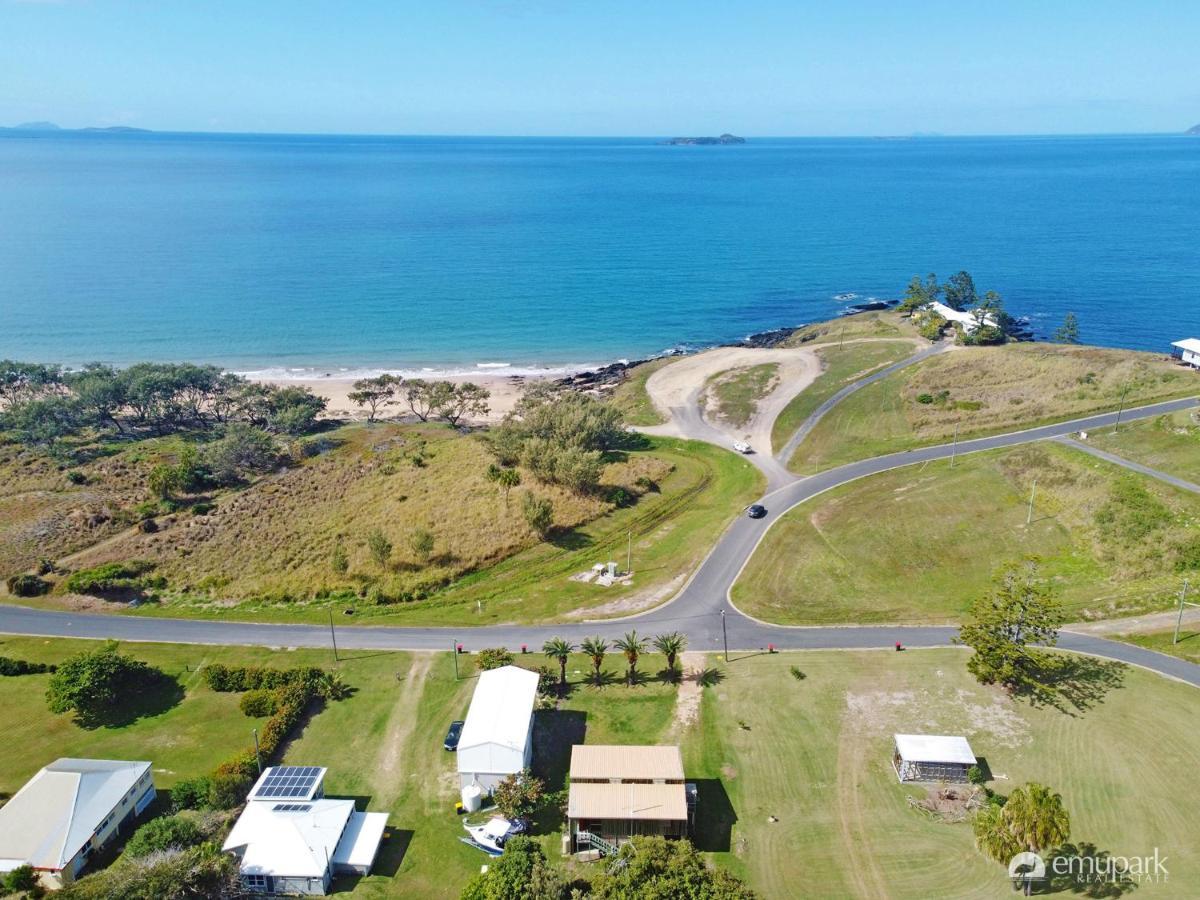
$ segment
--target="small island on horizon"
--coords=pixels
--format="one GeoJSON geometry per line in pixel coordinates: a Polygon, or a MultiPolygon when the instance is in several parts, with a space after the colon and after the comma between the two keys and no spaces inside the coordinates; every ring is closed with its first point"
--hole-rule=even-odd
{"type": "Polygon", "coordinates": [[[74,129],[63,128],[52,122],[46,121],[23,122],[13,126],[0,126],[0,131],[43,132],[58,132],[65,131],[117,133],[150,133],[149,129],[121,125],[113,126],[93,126],[74,129]]]}
{"type": "Polygon", "coordinates": [[[1185,131],[1185,135],[1194,136],[1200,136],[1200,124],[1198,124],[1185,131]]]}
{"type": "Polygon", "coordinates": [[[661,145],[674,146],[700,146],[745,144],[747,139],[728,133],[724,133],[719,136],[675,137],[660,142],[661,145]]]}

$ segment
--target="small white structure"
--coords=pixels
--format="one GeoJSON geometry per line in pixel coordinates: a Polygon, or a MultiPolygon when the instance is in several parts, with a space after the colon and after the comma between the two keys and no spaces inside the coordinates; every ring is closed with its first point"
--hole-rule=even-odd
{"type": "Polygon", "coordinates": [[[456,752],[460,786],[478,785],[484,793],[489,793],[507,776],[529,767],[532,757],[533,712],[537,693],[538,673],[510,665],[486,671],[480,674],[456,752]]]}
{"type": "Polygon", "coordinates": [[[893,764],[900,782],[936,782],[943,781],[964,782],[968,780],[968,770],[977,764],[976,758],[965,738],[960,736],[920,735],[895,734],[893,764]]]}
{"type": "Polygon", "coordinates": [[[1189,338],[1171,343],[1173,349],[1172,355],[1186,364],[1196,368],[1200,368],[1200,339],[1194,338],[1189,338]]]}
{"type": "Polygon", "coordinates": [[[149,762],[61,758],[38,771],[0,810],[0,874],[30,864],[45,887],[57,889],[75,880],[93,852],[107,844],[153,801],[156,795],[149,762]]]}
{"type": "Polygon", "coordinates": [[[237,857],[242,888],[252,893],[327,895],[337,874],[366,875],[371,871],[386,829],[387,814],[358,812],[352,799],[325,799],[323,789],[324,767],[281,766],[265,769],[249,795],[247,805],[222,847],[237,857]]]}
{"type": "MultiPolygon", "coordinates": [[[[974,313],[967,311],[958,311],[938,301],[927,304],[922,308],[938,315],[948,321],[960,325],[966,333],[970,334],[979,327],[979,320],[974,313]]],[[[986,313],[983,317],[983,323],[994,328],[997,323],[995,317],[986,313]]]]}

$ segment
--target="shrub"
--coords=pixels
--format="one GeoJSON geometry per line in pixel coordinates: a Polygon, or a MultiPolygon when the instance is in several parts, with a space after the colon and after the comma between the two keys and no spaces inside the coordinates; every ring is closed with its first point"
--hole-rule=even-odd
{"type": "Polygon", "coordinates": [[[205,516],[212,512],[216,507],[214,503],[206,501],[202,501],[194,504],[191,508],[191,512],[193,516],[205,516]]]}
{"type": "Polygon", "coordinates": [[[16,597],[34,597],[46,594],[50,588],[50,583],[34,574],[19,574],[7,578],[6,585],[9,593],[16,597]]]}
{"type": "Polygon", "coordinates": [[[239,707],[244,714],[249,717],[258,718],[274,715],[278,707],[278,700],[273,691],[262,689],[255,689],[244,693],[239,702],[239,707]]]}
{"type": "Polygon", "coordinates": [[[125,852],[130,857],[143,857],[153,852],[171,849],[184,849],[199,843],[203,839],[200,830],[192,820],[178,816],[170,816],[153,819],[138,828],[126,845],[125,852]]]}
{"type": "Polygon", "coordinates": [[[790,666],[790,673],[798,682],[806,679],[806,674],[798,666],[790,666]]]}
{"type": "Polygon", "coordinates": [[[155,568],[153,562],[133,560],[131,561],[106,563],[89,569],[79,570],[68,577],[66,581],[67,590],[74,593],[89,593],[100,594],[122,590],[140,590],[148,584],[144,576],[155,568]]]}
{"type": "Polygon", "coordinates": [[[523,515],[528,526],[540,537],[545,538],[553,526],[553,503],[547,498],[539,497],[531,493],[525,493],[523,501],[523,515]]]}
{"type": "Polygon", "coordinates": [[[382,568],[386,568],[392,553],[393,545],[381,529],[376,528],[369,532],[366,539],[367,546],[373,560],[382,568]]]}
{"type": "Polygon", "coordinates": [[[87,483],[87,478],[85,474],[77,470],[71,470],[66,473],[67,480],[72,484],[77,485],[81,485],[87,483]]]}
{"type": "Polygon", "coordinates": [[[3,893],[36,892],[38,885],[37,873],[31,865],[25,864],[12,869],[0,878],[0,887],[3,893]]]}
{"type": "Polygon", "coordinates": [[[222,810],[231,809],[241,804],[245,799],[254,779],[251,775],[238,772],[215,774],[210,781],[207,804],[211,809],[222,810]]]}
{"type": "Polygon", "coordinates": [[[335,546],[332,553],[330,563],[332,571],[338,575],[344,575],[348,572],[349,566],[349,561],[347,553],[344,547],[339,541],[335,546]]]}
{"type": "Polygon", "coordinates": [[[419,527],[412,532],[410,539],[410,547],[419,560],[423,562],[428,561],[432,554],[435,546],[435,537],[433,533],[425,528],[419,527]]]}
{"type": "Polygon", "coordinates": [[[502,815],[508,819],[521,818],[531,816],[540,805],[545,785],[527,770],[507,775],[493,790],[493,801],[502,815]]]}
{"type": "Polygon", "coordinates": [[[0,656],[0,676],[19,676],[33,674],[40,674],[48,672],[54,673],[57,667],[49,664],[28,662],[28,661],[4,657],[0,656]]]}
{"type": "Polygon", "coordinates": [[[80,653],[66,660],[52,676],[46,695],[50,711],[56,713],[74,711],[83,723],[92,724],[99,721],[116,707],[128,703],[131,695],[144,690],[148,683],[164,677],[162,673],[143,662],[119,653],[116,642],[110,641],[97,650],[80,653]]]}
{"type": "Polygon", "coordinates": [[[921,393],[916,397],[916,401],[921,404],[928,405],[934,403],[934,398],[932,394],[926,393],[921,393]]]}
{"type": "Polygon", "coordinates": [[[207,776],[200,776],[195,778],[182,780],[174,785],[170,791],[171,808],[176,811],[188,809],[199,809],[207,806],[211,789],[212,779],[207,776]]]}
{"type": "Polygon", "coordinates": [[[232,667],[219,664],[210,664],[203,669],[203,676],[208,687],[216,692],[239,692],[261,689],[272,690],[290,685],[307,685],[313,688],[319,683],[324,671],[317,667],[297,667],[290,669],[278,669],[258,667],[232,667]]]}
{"type": "Polygon", "coordinates": [[[479,669],[485,671],[512,664],[514,659],[513,654],[505,648],[485,648],[480,650],[477,655],[477,662],[479,669]]]}
{"type": "Polygon", "coordinates": [[[967,769],[967,776],[968,782],[974,785],[983,785],[986,780],[984,773],[981,767],[977,765],[973,765],[967,769]]]}

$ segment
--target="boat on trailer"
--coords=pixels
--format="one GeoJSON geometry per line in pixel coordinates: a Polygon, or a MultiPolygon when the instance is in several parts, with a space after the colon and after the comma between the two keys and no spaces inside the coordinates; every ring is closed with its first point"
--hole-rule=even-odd
{"type": "Polygon", "coordinates": [[[462,842],[480,849],[492,856],[501,856],[506,843],[511,837],[525,833],[527,829],[526,823],[520,819],[508,820],[502,817],[494,817],[482,824],[472,824],[464,821],[463,826],[469,836],[460,838],[462,842]]]}

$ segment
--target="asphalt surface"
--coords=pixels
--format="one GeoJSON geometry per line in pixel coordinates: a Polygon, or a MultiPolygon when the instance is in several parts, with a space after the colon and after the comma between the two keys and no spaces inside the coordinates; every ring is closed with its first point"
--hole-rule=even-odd
{"type": "MultiPolygon", "coordinates": [[[[791,507],[841,484],[899,467],[1042,440],[1055,439],[1116,424],[1118,413],[1108,413],[1024,431],[903,452],[855,462],[789,483],[768,493],[761,501],[769,510],[766,520],[735,519],[675,599],[653,611],[623,619],[554,625],[511,625],[447,628],[363,627],[336,625],[334,632],[339,649],[443,650],[460,643],[468,650],[503,645],[518,651],[523,644],[536,651],[546,639],[558,636],[574,641],[593,634],[612,639],[634,628],[647,635],[674,629],[686,634],[691,649],[713,652],[728,649],[737,656],[770,648],[794,650],[890,648],[898,643],[907,648],[950,646],[958,630],[952,627],[894,626],[787,627],[760,622],[736,611],[729,598],[729,590],[771,523],[791,507]]],[[[0,633],[156,642],[277,647],[331,647],[330,627],[296,624],[261,624],[130,615],[105,615],[49,611],[4,605],[0,607],[0,633]]],[[[1200,667],[1176,658],[1094,636],[1062,632],[1059,647],[1122,661],[1200,686],[1200,667]]],[[[1124,410],[1121,421],[1148,418],[1197,406],[1195,398],[1124,410]]]]}

